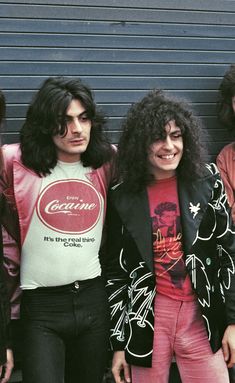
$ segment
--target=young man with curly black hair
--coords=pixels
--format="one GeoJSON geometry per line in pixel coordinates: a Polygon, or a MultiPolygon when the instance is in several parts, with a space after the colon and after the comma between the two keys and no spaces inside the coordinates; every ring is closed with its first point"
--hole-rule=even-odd
{"type": "Polygon", "coordinates": [[[224,188],[215,164],[204,164],[204,152],[202,148],[200,126],[188,106],[177,100],[172,99],[160,91],[154,90],[131,107],[124,122],[118,153],[118,168],[121,182],[111,189],[108,213],[108,260],[106,272],[108,281],[107,285],[111,314],[111,343],[114,353],[112,370],[116,383],[124,382],[141,383],[168,383],[170,366],[174,356],[178,366],[182,383],[229,383],[227,366],[231,367],[235,362],[235,231],[232,222],[224,188]],[[177,206],[173,213],[165,221],[175,229],[169,231],[161,224],[156,206],[177,206]]]}
{"type": "MultiPolygon", "coordinates": [[[[22,369],[24,383],[101,383],[106,365],[108,342],[109,315],[107,296],[102,275],[102,261],[99,256],[106,206],[106,192],[112,178],[112,159],[114,151],[112,147],[107,141],[103,133],[104,117],[97,109],[90,89],[79,79],[56,77],[45,80],[28,108],[25,122],[20,132],[20,144],[4,145],[2,149],[4,168],[1,180],[1,189],[13,211],[17,211],[19,219],[21,260],[20,265],[20,285],[22,290],[21,309],[21,318],[23,330],[22,369]]],[[[17,250],[12,249],[12,261],[16,266],[19,262],[17,250]]],[[[11,263],[8,268],[11,274],[11,263]]]]}

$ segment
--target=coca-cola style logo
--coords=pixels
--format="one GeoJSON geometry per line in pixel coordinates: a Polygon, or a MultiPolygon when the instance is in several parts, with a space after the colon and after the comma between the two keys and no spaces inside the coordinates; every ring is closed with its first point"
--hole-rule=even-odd
{"type": "Polygon", "coordinates": [[[70,179],[71,180],[63,180],[52,183],[45,188],[39,196],[36,209],[39,219],[48,227],[58,232],[70,234],[82,234],[92,229],[96,224],[100,217],[101,211],[101,197],[93,186],[86,181],[70,179]]]}

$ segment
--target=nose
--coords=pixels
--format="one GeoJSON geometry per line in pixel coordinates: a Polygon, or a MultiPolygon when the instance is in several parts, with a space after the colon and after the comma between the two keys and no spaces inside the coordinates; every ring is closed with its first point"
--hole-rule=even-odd
{"type": "Polygon", "coordinates": [[[81,133],[82,131],[82,125],[78,118],[75,117],[73,120],[72,127],[72,132],[77,133],[81,133]]]}
{"type": "Polygon", "coordinates": [[[164,147],[168,149],[168,150],[172,150],[170,149],[174,148],[174,144],[170,136],[168,135],[165,140],[164,143],[164,147]]]}

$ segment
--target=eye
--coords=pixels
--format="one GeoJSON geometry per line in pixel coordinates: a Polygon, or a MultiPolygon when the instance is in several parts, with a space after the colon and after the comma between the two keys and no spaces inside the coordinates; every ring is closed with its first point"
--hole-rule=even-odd
{"type": "Polygon", "coordinates": [[[178,131],[171,134],[172,139],[177,139],[181,137],[182,137],[182,135],[181,131],[178,131]]]}
{"type": "Polygon", "coordinates": [[[155,136],[153,139],[152,143],[158,142],[164,139],[163,137],[159,136],[155,136]]]}
{"type": "Polygon", "coordinates": [[[85,122],[89,120],[88,116],[86,115],[88,114],[84,114],[80,116],[79,119],[81,122],[85,122]]]}
{"type": "Polygon", "coordinates": [[[70,116],[65,116],[65,124],[71,123],[73,120],[74,119],[70,116]]]}

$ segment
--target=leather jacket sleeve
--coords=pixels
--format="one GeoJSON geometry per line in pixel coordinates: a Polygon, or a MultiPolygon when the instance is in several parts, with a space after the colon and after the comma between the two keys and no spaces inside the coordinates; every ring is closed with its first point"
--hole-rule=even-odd
{"type": "Polygon", "coordinates": [[[112,349],[116,351],[119,350],[124,350],[125,344],[124,327],[127,309],[128,293],[128,274],[125,269],[125,265],[122,263],[123,259],[123,227],[119,216],[111,201],[108,202],[107,221],[107,225],[108,231],[107,240],[108,258],[106,264],[105,273],[107,281],[107,289],[111,313],[111,333],[110,340],[112,349]]]}

